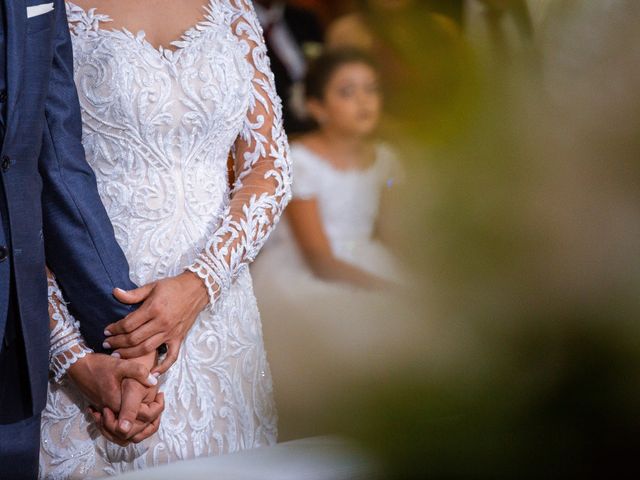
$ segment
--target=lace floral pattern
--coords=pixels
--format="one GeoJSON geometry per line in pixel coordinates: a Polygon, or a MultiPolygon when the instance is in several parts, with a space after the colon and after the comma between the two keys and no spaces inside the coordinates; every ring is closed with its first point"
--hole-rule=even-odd
{"type": "Polygon", "coordinates": [[[206,281],[211,297],[211,308],[201,314],[187,336],[176,363],[160,381],[167,403],[159,433],[141,444],[122,448],[98,436],[83,412],[84,402],[70,386],[51,383],[47,407],[42,420],[41,478],[81,478],[111,475],[182,459],[224,453],[276,442],[276,418],[271,381],[251,279],[247,267],[273,228],[290,196],[290,169],[286,137],[282,129],[280,103],[277,99],[260,29],[250,3],[239,0],[211,0],[203,20],[173,43],[175,50],[153,47],[141,33],[101,28],[108,16],[67,3],[67,13],[73,35],[75,77],[83,115],[83,140],[88,160],[97,175],[99,191],[131,268],[132,280],[140,284],[178,274],[188,267],[206,281]],[[235,159],[237,181],[231,190],[228,185],[227,162],[230,151],[235,159]]]}
{"type": "Polygon", "coordinates": [[[189,269],[204,279],[208,287],[212,307],[218,295],[227,293],[232,281],[245,266],[254,259],[281,215],[291,195],[291,178],[288,159],[288,145],[282,124],[282,108],[276,93],[273,75],[270,70],[266,47],[262,39],[262,31],[255,14],[233,23],[232,28],[246,47],[245,56],[250,57],[256,73],[251,82],[249,110],[233,152],[238,174],[229,206],[225,212],[224,220],[207,245],[204,251],[189,269]]]}
{"type": "Polygon", "coordinates": [[[79,330],[79,325],[67,309],[63,296],[53,275],[48,272],[48,294],[50,322],[51,326],[49,363],[56,382],[60,382],[70,367],[88,354],[94,352],[85,343],[79,330]]]}

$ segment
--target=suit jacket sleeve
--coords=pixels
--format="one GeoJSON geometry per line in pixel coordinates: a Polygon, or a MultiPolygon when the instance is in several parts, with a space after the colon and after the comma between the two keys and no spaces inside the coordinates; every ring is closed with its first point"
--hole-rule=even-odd
{"type": "Polygon", "coordinates": [[[124,317],[133,309],[118,302],[112,295],[113,288],[118,287],[125,289],[136,288],[129,278],[129,265],[115,238],[114,230],[99,196],[94,173],[86,161],[81,141],[82,128],[79,103],[74,83],[72,48],[63,0],[55,0],[55,14],[54,51],[45,110],[45,122],[41,154],[39,160],[40,172],[43,179],[43,220],[47,263],[56,276],[72,313],[80,323],[83,336],[90,347],[102,352],[103,332],[107,325],[124,317]]]}

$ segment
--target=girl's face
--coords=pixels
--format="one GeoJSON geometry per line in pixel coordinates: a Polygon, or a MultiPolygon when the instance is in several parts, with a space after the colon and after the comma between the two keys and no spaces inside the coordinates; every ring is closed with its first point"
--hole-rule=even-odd
{"type": "Polygon", "coordinates": [[[325,89],[324,99],[322,101],[314,100],[309,101],[309,109],[321,127],[331,127],[338,130],[347,135],[360,136],[367,136],[373,133],[379,122],[381,107],[381,97],[377,73],[365,63],[349,63],[341,66],[334,72],[325,89]]]}

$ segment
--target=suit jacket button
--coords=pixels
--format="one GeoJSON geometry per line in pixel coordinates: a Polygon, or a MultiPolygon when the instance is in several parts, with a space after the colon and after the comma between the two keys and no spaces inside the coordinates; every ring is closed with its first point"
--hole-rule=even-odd
{"type": "Polygon", "coordinates": [[[7,101],[8,97],[7,92],[6,90],[2,90],[1,92],[0,90],[0,103],[4,103],[7,101]]]}
{"type": "Polygon", "coordinates": [[[1,167],[3,172],[7,172],[10,166],[11,161],[10,157],[5,155],[4,157],[3,155],[1,167]]]}
{"type": "Polygon", "coordinates": [[[6,246],[0,246],[0,262],[6,261],[5,260],[8,258],[9,252],[6,246]]]}

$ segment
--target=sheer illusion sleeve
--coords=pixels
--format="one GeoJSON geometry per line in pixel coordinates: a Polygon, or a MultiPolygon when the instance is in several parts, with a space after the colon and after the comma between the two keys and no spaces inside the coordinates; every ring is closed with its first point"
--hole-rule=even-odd
{"type": "Polygon", "coordinates": [[[50,370],[57,382],[61,381],[68,369],[80,359],[93,352],[86,344],[80,332],[79,324],[69,312],[58,285],[53,275],[48,270],[48,291],[50,326],[50,347],[49,360],[50,370]]]}
{"type": "Polygon", "coordinates": [[[232,22],[232,30],[245,47],[247,59],[253,70],[253,76],[250,101],[243,127],[233,148],[236,179],[227,209],[219,226],[196,261],[188,269],[202,278],[208,289],[211,309],[219,297],[225,294],[240,271],[255,258],[280,217],[291,196],[291,171],[287,138],[283,128],[281,103],[276,93],[273,75],[271,71],[261,29],[252,6],[245,0],[230,0],[237,14],[232,22]]]}

